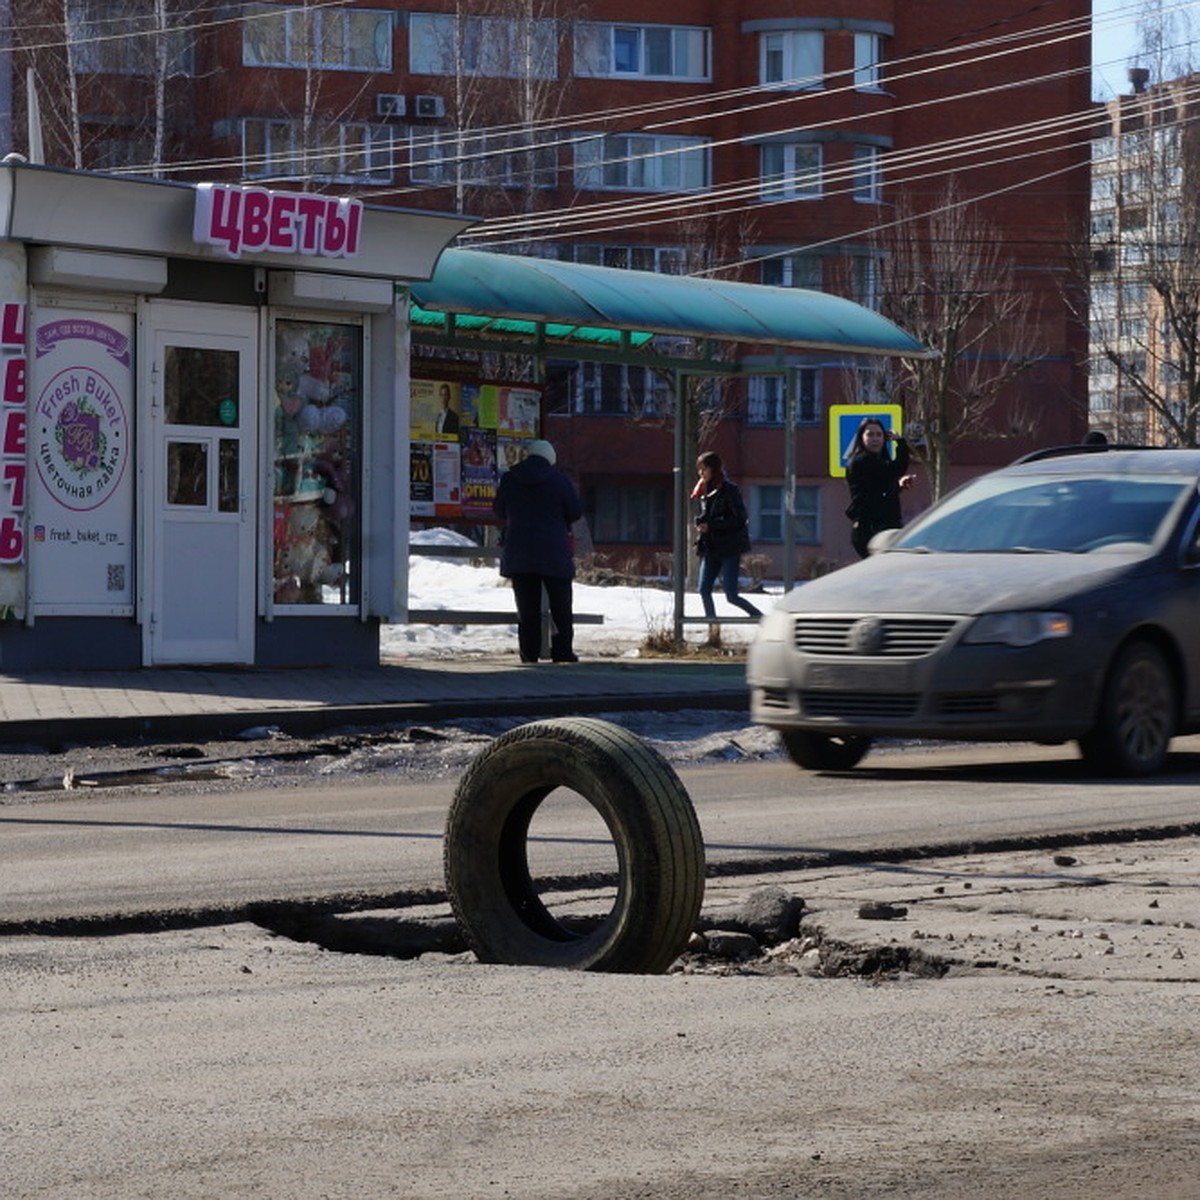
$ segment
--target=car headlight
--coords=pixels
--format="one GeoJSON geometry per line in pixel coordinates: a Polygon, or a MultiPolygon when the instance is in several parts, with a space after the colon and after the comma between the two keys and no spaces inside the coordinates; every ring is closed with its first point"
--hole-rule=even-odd
{"type": "Polygon", "coordinates": [[[1028,611],[987,614],[978,618],[967,632],[963,640],[967,643],[997,643],[1017,647],[1026,647],[1048,639],[1070,637],[1073,630],[1072,618],[1066,613],[1028,611]]]}

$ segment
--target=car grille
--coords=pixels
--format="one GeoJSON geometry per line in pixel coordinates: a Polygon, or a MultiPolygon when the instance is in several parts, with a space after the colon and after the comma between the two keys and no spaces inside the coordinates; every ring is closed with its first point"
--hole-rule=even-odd
{"type": "Polygon", "coordinates": [[[833,717],[848,720],[905,719],[913,717],[917,712],[919,697],[917,693],[875,693],[851,691],[804,691],[799,694],[803,714],[807,716],[833,717]]]}
{"type": "MultiPolygon", "coordinates": [[[[867,652],[869,656],[898,657],[917,657],[932,653],[940,647],[957,624],[956,617],[882,617],[877,619],[882,633],[877,649],[867,652]]],[[[852,632],[859,622],[873,619],[856,615],[841,617],[796,617],[794,627],[794,646],[800,652],[816,655],[850,655],[863,656],[864,652],[855,642],[852,632]]]]}
{"type": "Polygon", "coordinates": [[[776,708],[786,710],[791,708],[791,700],[787,690],[779,688],[764,688],[761,692],[761,697],[760,701],[763,708],[776,708]]]}

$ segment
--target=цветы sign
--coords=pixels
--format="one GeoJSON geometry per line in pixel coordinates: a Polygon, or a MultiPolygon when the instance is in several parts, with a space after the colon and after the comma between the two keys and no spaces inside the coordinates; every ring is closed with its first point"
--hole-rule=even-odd
{"type": "Polygon", "coordinates": [[[358,254],[363,208],[361,200],[206,183],[197,186],[193,233],[195,242],[214,245],[235,259],[243,252],[269,252],[350,259],[358,254]]]}

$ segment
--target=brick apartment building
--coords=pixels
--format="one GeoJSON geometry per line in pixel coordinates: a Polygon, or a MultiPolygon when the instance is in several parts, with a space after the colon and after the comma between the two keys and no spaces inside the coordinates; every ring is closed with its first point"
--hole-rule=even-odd
{"type": "MultiPolygon", "coordinates": [[[[466,241],[484,248],[658,271],[710,272],[754,282],[822,289],[879,306],[877,229],[890,223],[900,196],[913,212],[937,206],[949,181],[982,212],[1012,256],[1018,286],[1036,296],[1038,360],[1006,397],[1002,411],[1034,412],[1038,424],[957,446],[954,479],[1011,458],[1035,444],[1078,440],[1086,417],[1086,333],[1069,316],[1070,241],[1086,227],[1089,197],[1088,137],[1072,121],[1089,108],[1088,0],[947,5],[926,0],[661,0],[651,9],[623,0],[427,0],[417,8],[387,4],[168,3],[166,27],[157,29],[150,1],[70,0],[70,38],[62,38],[59,4],[13,0],[15,129],[23,129],[23,70],[35,68],[48,162],[114,172],[160,163],[157,174],[183,180],[239,180],[351,193],[373,203],[471,213],[487,219],[466,241]]],[[[615,562],[652,559],[671,544],[672,398],[668,381],[644,366],[551,362],[541,427],[582,487],[596,549],[615,562]]],[[[789,371],[797,401],[797,534],[799,558],[848,558],[844,483],[829,474],[828,407],[862,399],[860,364],[821,354],[764,355],[761,348],[747,359],[764,373],[711,386],[706,444],[719,450],[749,499],[756,548],[780,562],[784,508],[783,381],[789,371]]]]}
{"type": "Polygon", "coordinates": [[[1196,117],[1198,77],[1193,74],[1166,81],[1151,81],[1148,68],[1130,69],[1130,91],[1104,104],[1105,123],[1094,144],[1092,181],[1091,352],[1089,375],[1090,422],[1112,440],[1160,445],[1195,445],[1200,438],[1200,366],[1196,353],[1200,324],[1196,316],[1198,211],[1195,186],[1200,140],[1196,117]]]}

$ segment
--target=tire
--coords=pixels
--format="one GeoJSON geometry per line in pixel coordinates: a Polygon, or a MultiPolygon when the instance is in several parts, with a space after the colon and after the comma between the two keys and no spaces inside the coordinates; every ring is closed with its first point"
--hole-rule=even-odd
{"type": "Polygon", "coordinates": [[[780,737],[787,754],[796,765],[807,770],[822,771],[846,771],[857,765],[870,749],[872,738],[862,736],[848,736],[817,734],[806,731],[792,730],[780,730],[780,737]]]}
{"type": "Polygon", "coordinates": [[[702,835],[689,795],[672,768],[653,748],[619,726],[593,718],[567,718],[523,724],[498,738],[472,762],[456,790],[447,821],[444,845],[445,882],[453,910],[480,961],[626,973],[661,973],[683,952],[697,921],[704,893],[705,861],[702,835]],[[541,802],[558,787],[570,788],[589,802],[603,819],[614,842],[618,866],[617,895],[612,909],[597,927],[580,933],[559,922],[543,903],[530,872],[528,850],[529,826],[541,802]]]}
{"type": "Polygon", "coordinates": [[[1148,642],[1132,642],[1119,653],[1107,678],[1095,727],[1078,741],[1086,764],[1099,771],[1127,776],[1144,776],[1158,771],[1165,761],[1175,729],[1178,709],[1176,684],[1168,662],[1160,650],[1148,642]]]}

